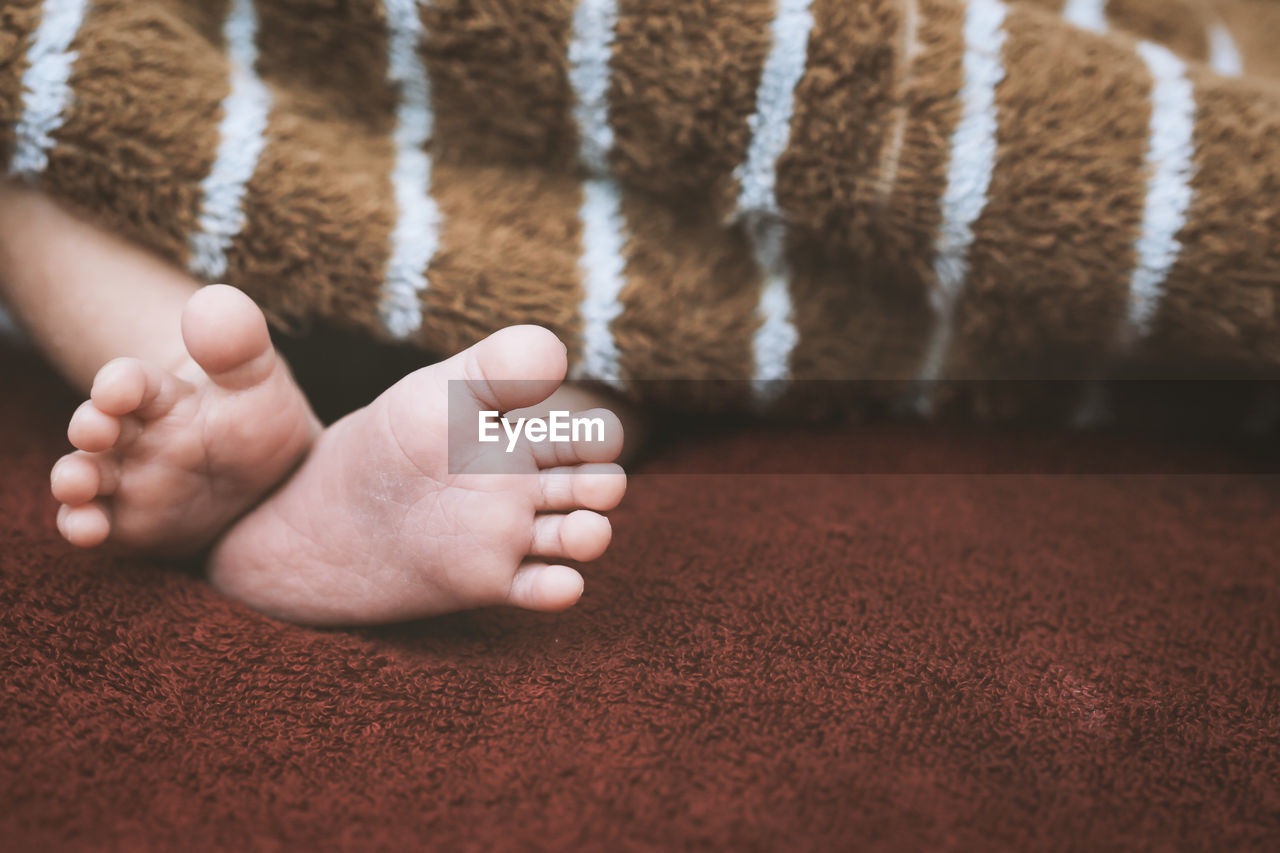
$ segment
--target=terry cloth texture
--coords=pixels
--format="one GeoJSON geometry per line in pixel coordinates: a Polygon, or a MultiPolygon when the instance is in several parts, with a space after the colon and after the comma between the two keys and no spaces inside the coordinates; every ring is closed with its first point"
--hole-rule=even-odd
{"type": "MultiPolygon", "coordinates": [[[[690,470],[833,470],[887,457],[919,470],[1058,469],[1059,452],[982,433],[969,444],[918,427],[761,434],[670,447],[634,476],[609,555],[587,569],[584,600],[560,616],[492,609],[384,629],[322,632],[273,622],[221,598],[196,577],[145,562],[71,550],[56,534],[46,480],[75,399],[27,357],[0,349],[0,686],[0,837],[6,850],[206,849],[677,850],[934,850],[1275,849],[1280,840],[1280,479],[1254,476],[688,476],[690,470]]],[[[1153,461],[1188,471],[1218,451],[1140,447],[1153,461]]],[[[1124,461],[1135,449],[1079,433],[1077,451],[1124,461]]]]}
{"type": "Polygon", "coordinates": [[[702,2],[394,0],[328,3],[317,0],[21,0],[0,9],[0,163],[204,278],[243,286],[281,326],[301,327],[319,318],[447,354],[510,322],[546,324],[568,343],[575,376],[619,385],[661,378],[761,380],[776,392],[792,379],[1096,378],[1140,367],[1276,375],[1280,360],[1280,89],[1273,81],[1280,22],[1274,3],[1195,0],[706,0],[702,2]]]}

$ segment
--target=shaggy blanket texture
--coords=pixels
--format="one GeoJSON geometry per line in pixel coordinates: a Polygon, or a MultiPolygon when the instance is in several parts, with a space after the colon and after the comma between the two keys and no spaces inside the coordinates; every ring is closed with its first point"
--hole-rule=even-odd
{"type": "MultiPolygon", "coordinates": [[[[17,0],[0,9],[0,163],[207,280],[225,280],[249,291],[281,326],[324,318],[449,354],[504,324],[540,322],[568,343],[574,374],[660,397],[664,377],[739,379],[740,406],[775,400],[793,379],[1092,378],[1144,365],[1276,374],[1280,360],[1280,91],[1274,84],[1280,14],[1269,0],[467,0],[17,0]]],[[[884,384],[835,391],[853,399],[887,392],[884,384]]]]}
{"type": "MultiPolygon", "coordinates": [[[[550,616],[495,609],[383,629],[316,631],[273,622],[222,599],[194,575],[136,560],[73,551],[56,536],[46,478],[75,399],[30,358],[0,349],[0,686],[0,836],[8,850],[93,849],[664,849],[713,845],[733,850],[1276,849],[1280,828],[1280,480],[1259,476],[691,476],[681,470],[751,470],[761,458],[791,470],[857,469],[858,454],[922,471],[1059,466],[1064,449],[992,438],[959,443],[925,431],[816,429],[790,437],[749,433],[667,447],[635,475],[609,555],[587,570],[586,596],[571,612],[550,616]]],[[[1136,449],[1172,470],[1215,469],[1222,451],[1080,437],[1073,452],[1127,467],[1136,449]]]]}

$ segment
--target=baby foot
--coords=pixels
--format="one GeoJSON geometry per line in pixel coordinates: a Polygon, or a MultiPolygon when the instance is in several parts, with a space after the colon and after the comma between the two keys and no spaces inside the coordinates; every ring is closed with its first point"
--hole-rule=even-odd
{"type": "Polygon", "coordinates": [[[211,553],[210,576],[214,586],[254,608],[286,620],[315,624],[372,623],[414,618],[484,605],[507,604],[538,610],[561,610],[578,601],[584,581],[574,569],[547,560],[590,560],[602,555],[612,537],[608,519],[594,511],[616,507],[626,489],[625,473],[614,463],[622,444],[622,427],[614,413],[599,408],[582,414],[605,421],[604,441],[596,435],[571,443],[522,443],[502,459],[502,473],[450,472],[449,423],[476,425],[482,410],[507,412],[543,401],[564,380],[566,351],[550,332],[535,326],[506,328],[448,360],[408,375],[369,405],[328,428],[287,483],[231,529],[211,553]],[[465,381],[449,396],[449,380],[465,381]]]}
{"type": "Polygon", "coordinates": [[[171,370],[139,359],[121,358],[104,365],[94,380],[90,398],[72,416],[67,433],[77,451],[61,458],[50,472],[53,495],[62,503],[56,519],[60,532],[72,544],[88,548],[108,541],[126,548],[171,555],[195,553],[207,546],[235,519],[278,483],[295,465],[322,428],[272,345],[262,313],[246,295],[226,285],[213,285],[194,293],[182,315],[182,334],[188,355],[171,370]]]}

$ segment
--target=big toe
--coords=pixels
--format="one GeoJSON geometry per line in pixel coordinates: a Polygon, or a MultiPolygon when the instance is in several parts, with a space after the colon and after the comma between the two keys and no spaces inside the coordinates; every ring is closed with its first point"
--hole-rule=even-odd
{"type": "Polygon", "coordinates": [[[228,285],[211,285],[196,292],[187,303],[182,318],[182,333],[188,352],[216,385],[229,388],[244,388],[260,383],[272,372],[276,358],[265,319],[261,311],[246,294],[228,285]]]}
{"type": "Polygon", "coordinates": [[[509,327],[498,331],[442,364],[447,379],[463,379],[471,396],[484,406],[504,412],[538,403],[547,398],[563,382],[567,368],[567,349],[552,332],[539,326],[523,325],[509,327]]]}

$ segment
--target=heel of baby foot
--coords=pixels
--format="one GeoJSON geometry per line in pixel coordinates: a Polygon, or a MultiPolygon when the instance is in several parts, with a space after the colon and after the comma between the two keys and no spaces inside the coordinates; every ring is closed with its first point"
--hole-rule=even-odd
{"type": "Polygon", "coordinates": [[[196,292],[187,303],[182,316],[182,334],[188,352],[216,385],[233,390],[247,388],[262,382],[273,373],[277,359],[264,315],[252,300],[238,289],[225,285],[211,285],[196,292]]]}

